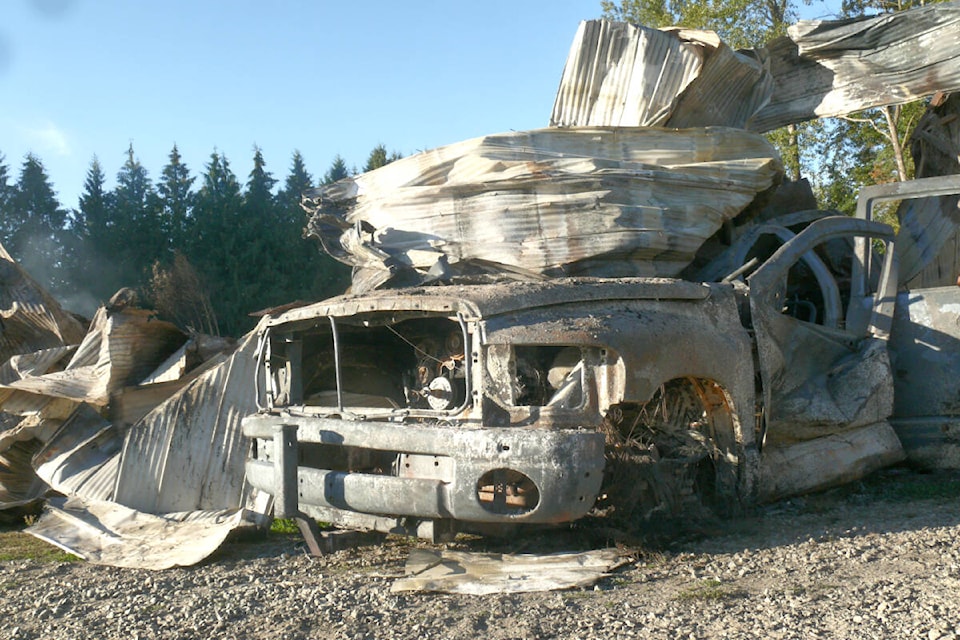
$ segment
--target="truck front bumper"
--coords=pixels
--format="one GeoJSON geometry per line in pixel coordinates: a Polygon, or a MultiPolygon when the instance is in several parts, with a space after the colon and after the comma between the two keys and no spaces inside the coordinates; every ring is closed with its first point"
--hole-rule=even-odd
{"type": "Polygon", "coordinates": [[[283,518],[301,512],[323,516],[336,512],[431,520],[453,520],[480,523],[558,523],[579,519],[591,509],[600,489],[604,464],[604,435],[594,430],[460,427],[438,424],[406,424],[259,413],[243,419],[243,435],[256,441],[245,467],[248,483],[275,496],[275,514],[283,518]],[[303,466],[298,463],[297,447],[307,443],[396,453],[396,463],[389,473],[363,473],[303,466]],[[522,488],[521,507],[510,507],[510,495],[491,500],[489,488],[508,484],[522,488]]]}

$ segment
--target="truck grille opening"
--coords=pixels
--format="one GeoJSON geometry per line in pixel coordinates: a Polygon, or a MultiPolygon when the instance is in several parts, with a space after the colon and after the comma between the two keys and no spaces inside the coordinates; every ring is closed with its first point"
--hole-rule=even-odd
{"type": "Polygon", "coordinates": [[[338,407],[341,402],[346,408],[413,409],[442,412],[455,410],[467,401],[466,358],[464,327],[456,320],[435,317],[410,319],[393,324],[367,325],[355,319],[336,319],[336,329],[322,322],[309,329],[288,332],[278,329],[271,336],[268,366],[273,387],[273,406],[304,405],[314,407],[338,407]]]}
{"type": "Polygon", "coordinates": [[[540,493],[535,483],[526,475],[518,471],[504,468],[489,471],[483,474],[477,484],[477,496],[481,505],[486,511],[499,515],[521,515],[534,511],[540,502],[540,493]]]}

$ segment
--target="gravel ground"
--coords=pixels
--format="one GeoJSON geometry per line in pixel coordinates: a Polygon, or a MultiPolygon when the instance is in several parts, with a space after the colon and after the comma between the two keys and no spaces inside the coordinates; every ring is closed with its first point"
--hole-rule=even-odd
{"type": "MultiPolygon", "coordinates": [[[[920,638],[926,640],[960,640],[960,476],[924,475],[893,469],[860,484],[763,508],[755,515],[662,545],[626,550],[636,559],[589,590],[479,597],[436,594],[390,594],[390,585],[401,573],[411,546],[431,546],[401,538],[319,557],[308,557],[298,537],[273,535],[261,540],[231,542],[202,566],[159,572],[128,570],[86,564],[17,560],[0,562],[0,639],[238,638],[426,638],[481,637],[493,640],[513,638],[920,638]]],[[[460,548],[508,550],[488,541],[458,541],[460,548]]],[[[536,539],[532,547],[555,548],[556,539],[536,539]]],[[[529,539],[520,551],[533,551],[529,539]]]]}

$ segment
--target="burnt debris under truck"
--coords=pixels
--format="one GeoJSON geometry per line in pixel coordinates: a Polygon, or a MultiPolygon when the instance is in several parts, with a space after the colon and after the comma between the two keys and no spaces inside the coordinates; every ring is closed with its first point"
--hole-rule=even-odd
{"type": "MultiPolygon", "coordinates": [[[[758,224],[699,272],[704,282],[670,278],[575,278],[404,288],[347,295],[282,313],[264,323],[258,351],[258,413],[243,419],[244,434],[253,441],[246,474],[251,485],[275,495],[276,516],[298,518],[302,528],[315,519],[343,526],[442,538],[463,530],[497,533],[521,524],[569,523],[592,511],[643,523],[673,516],[732,513],[743,505],[841,483],[904,458],[892,425],[895,381],[888,352],[889,334],[916,332],[897,305],[897,264],[891,227],[865,219],[805,212],[758,224]]],[[[957,185],[943,179],[916,183],[898,198],[940,193],[957,185]]],[[[900,298],[901,307],[924,297],[900,298]]]]}

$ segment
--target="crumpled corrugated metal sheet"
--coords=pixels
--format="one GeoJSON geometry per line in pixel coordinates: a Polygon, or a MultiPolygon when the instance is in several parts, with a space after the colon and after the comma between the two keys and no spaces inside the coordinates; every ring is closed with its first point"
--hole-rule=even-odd
{"type": "Polygon", "coordinates": [[[672,130],[649,128],[551,129],[485,136],[411,156],[307,194],[303,206],[311,214],[308,229],[335,258],[355,266],[354,292],[373,288],[402,273],[414,272],[421,281],[435,273],[439,279],[477,264],[498,266],[501,271],[546,276],[572,275],[617,276],[674,276],[689,263],[702,242],[748,205],[761,192],[780,182],[781,167],[777,153],[761,136],[740,130],[723,128],[672,130]]]}
{"type": "Polygon", "coordinates": [[[393,593],[415,591],[478,595],[505,593],[525,593],[589,587],[629,560],[618,549],[607,548],[581,552],[564,552],[548,554],[501,554],[461,552],[446,550],[438,553],[429,550],[413,549],[405,568],[405,576],[394,582],[390,589],[393,593]]]}
{"type": "Polygon", "coordinates": [[[6,363],[11,357],[48,349],[78,344],[85,333],[85,329],[77,319],[62,310],[59,304],[22,269],[0,245],[0,334],[0,363],[6,363]]]}
{"type": "Polygon", "coordinates": [[[128,568],[160,570],[180,566],[190,566],[203,560],[219,548],[230,533],[243,524],[245,512],[236,508],[217,511],[193,511],[185,513],[156,515],[130,509],[114,502],[72,499],[51,501],[43,518],[27,530],[33,535],[94,563],[128,568]]]}
{"type": "Polygon", "coordinates": [[[58,427],[56,421],[66,416],[71,409],[61,402],[14,390],[11,385],[57,368],[62,368],[82,338],[85,330],[80,321],[62,310],[58,303],[28,275],[0,245],[0,509],[12,508],[33,502],[45,493],[49,487],[33,472],[32,458],[43,443],[36,436],[51,433],[58,427]]]}
{"type": "Polygon", "coordinates": [[[665,124],[679,95],[700,72],[706,48],[719,45],[716,35],[704,33],[700,41],[695,39],[683,40],[676,34],[639,26],[603,20],[581,22],[567,59],[550,122],[551,126],[656,126],[665,124]],[[705,42],[711,35],[713,42],[705,42]]]}
{"type": "Polygon", "coordinates": [[[836,21],[801,21],[789,28],[789,37],[776,39],[763,48],[733,53],[704,36],[683,31],[657,33],[651,29],[601,20],[582,23],[569,54],[550,124],[558,126],[662,124],[666,126],[741,126],[761,132],[819,117],[842,115],[874,107],[908,102],[936,92],[960,90],[960,2],[948,2],[870,18],[836,21]],[[711,72],[712,60],[717,60],[715,72],[711,72]],[[684,57],[678,51],[691,52],[684,57]]]}
{"type": "Polygon", "coordinates": [[[252,388],[255,366],[256,332],[252,333],[230,354],[154,408],[129,428],[119,428],[88,408],[80,408],[36,457],[37,472],[58,490],[75,499],[69,507],[50,509],[29,532],[96,563],[157,569],[196,563],[217,548],[230,531],[266,512],[270,497],[256,494],[244,481],[245,446],[239,420],[255,410],[252,388]]]}
{"type": "Polygon", "coordinates": [[[17,327],[16,341],[8,340],[7,358],[0,365],[0,509],[25,504],[46,494],[51,488],[70,497],[70,504],[50,508],[30,532],[97,563],[154,568],[193,564],[216,549],[230,531],[256,515],[244,510],[246,506],[265,513],[270,498],[256,495],[244,484],[243,462],[246,450],[240,429],[240,418],[253,410],[254,333],[235,350],[233,341],[203,336],[187,336],[171,324],[157,320],[150,312],[130,307],[98,311],[87,333],[56,330],[59,307],[11,261],[0,262],[0,301],[5,301],[4,327],[17,327]],[[75,342],[64,345],[62,336],[68,336],[75,342]]]}
{"type": "Polygon", "coordinates": [[[834,21],[800,21],[788,29],[789,37],[775,40],[765,47],[775,84],[769,103],[749,122],[749,129],[765,131],[812,118],[842,115],[873,107],[904,103],[941,91],[960,90],[960,2],[949,2],[868,18],[834,21]]]}
{"type": "Polygon", "coordinates": [[[772,79],[761,60],[750,53],[733,52],[712,32],[677,29],[665,30],[606,20],[581,22],[568,56],[550,120],[551,126],[657,126],[682,127],[719,125],[744,128],[746,123],[768,100],[772,91],[772,79]]]}
{"type": "Polygon", "coordinates": [[[150,312],[134,309],[127,309],[120,312],[109,312],[101,306],[91,323],[91,328],[79,346],[76,353],[63,371],[50,372],[40,376],[29,376],[5,385],[9,389],[103,406],[109,403],[111,394],[126,386],[137,383],[149,374],[186,340],[185,334],[170,323],[152,318],[150,312]]]}

